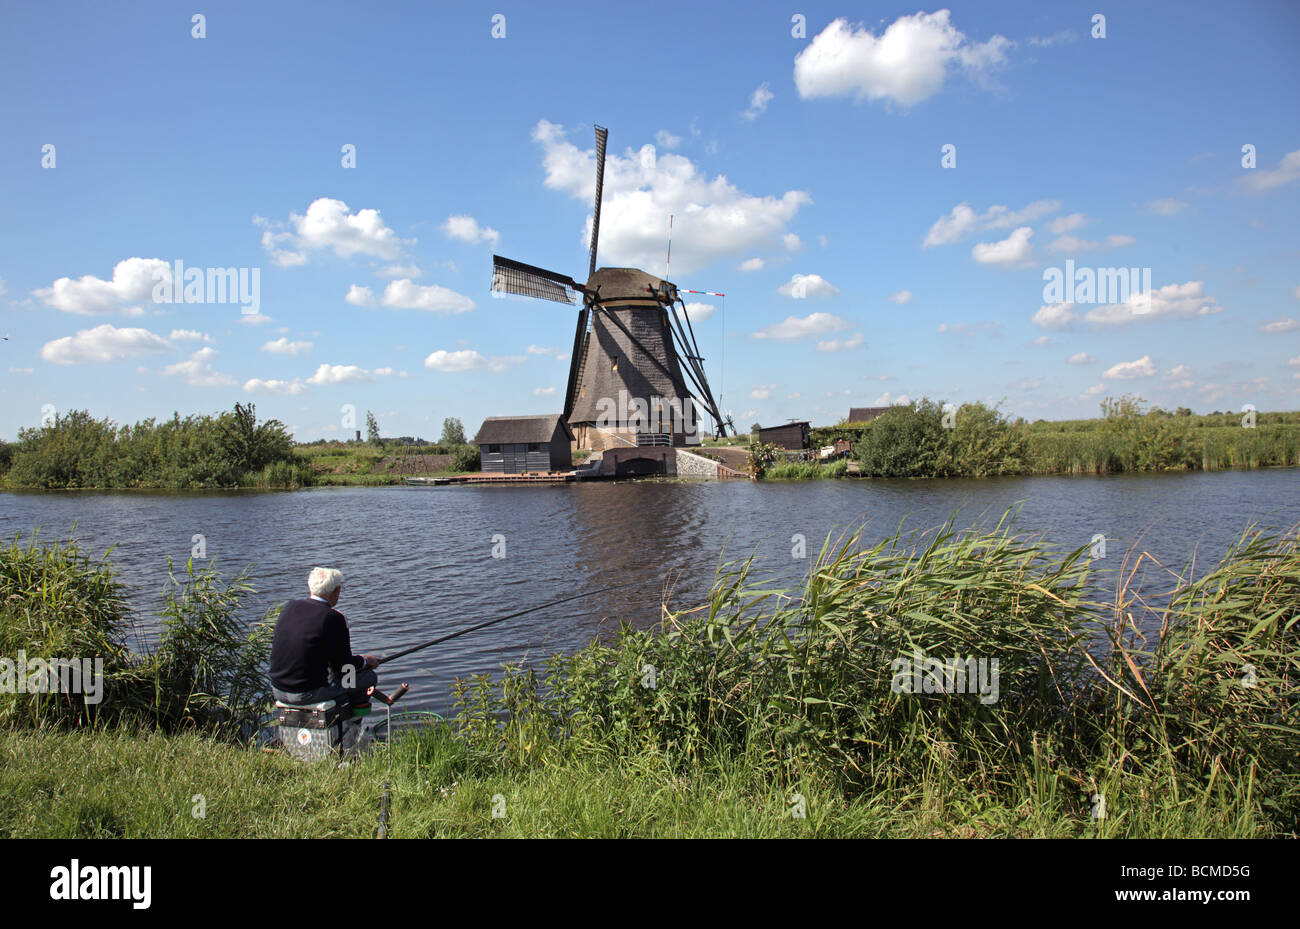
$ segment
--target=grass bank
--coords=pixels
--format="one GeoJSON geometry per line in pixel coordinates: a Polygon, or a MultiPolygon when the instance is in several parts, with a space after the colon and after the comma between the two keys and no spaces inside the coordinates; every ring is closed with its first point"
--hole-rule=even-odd
{"type": "MultiPolygon", "coordinates": [[[[992,531],[960,532],[951,527],[870,544],[851,537],[820,551],[801,591],[778,591],[752,577],[749,561],[724,566],[706,603],[667,612],[658,630],[623,629],[615,639],[546,662],[456,682],[454,716],[443,726],[398,739],[392,755],[393,835],[812,835],[1295,836],[1300,829],[1300,543],[1296,534],[1247,533],[1219,565],[1177,578],[1145,636],[1132,619],[1155,594],[1122,586],[1098,601],[1085,552],[1057,552],[1003,524],[992,531]]],[[[0,552],[2,653],[98,649],[116,657],[109,699],[92,716],[44,694],[0,694],[0,833],[12,835],[370,835],[390,760],[382,751],[350,768],[302,767],[242,743],[239,708],[259,701],[236,672],[263,651],[264,639],[206,617],[231,616],[232,596],[215,578],[180,579],[173,641],[153,656],[120,655],[121,602],[109,566],[57,547],[10,547],[0,552]],[[81,641],[59,636],[66,615],[75,615],[81,641]],[[192,816],[195,794],[206,804],[205,819],[192,816]],[[143,691],[166,713],[137,702],[143,691]]]]}
{"type": "Polygon", "coordinates": [[[845,423],[813,431],[813,447],[848,441],[856,468],[799,461],[782,461],[777,450],[757,443],[750,447],[750,471],[761,478],[802,480],[851,476],[897,478],[976,477],[1009,475],[1104,474],[1135,472],[1241,469],[1300,466],[1300,413],[1218,413],[1196,417],[1187,410],[1172,412],[1146,408],[1140,399],[1129,396],[1104,401],[1102,418],[1059,422],[1012,420],[980,402],[957,406],[924,400],[893,407],[870,423],[845,423]]]}

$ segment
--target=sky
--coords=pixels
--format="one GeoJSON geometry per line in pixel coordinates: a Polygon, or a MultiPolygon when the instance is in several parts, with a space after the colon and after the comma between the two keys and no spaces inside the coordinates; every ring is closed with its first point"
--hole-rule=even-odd
{"type": "Polygon", "coordinates": [[[740,428],[804,418],[820,426],[843,420],[850,406],[981,401],[1030,420],[1096,416],[1104,397],[1132,394],[1171,410],[1300,410],[1300,5],[1293,3],[1034,3],[882,3],[428,3],[4,4],[0,27],[0,438],[76,408],[120,422],[226,410],[243,401],[286,424],[300,441],[349,437],[373,410],[385,436],[438,437],[444,417],[459,417],[471,435],[485,416],[557,412],[562,408],[576,313],[562,305],[490,294],[493,252],[584,279],[594,183],[594,123],[610,129],[598,263],[666,273],[680,288],[726,293],[688,298],[713,393],[740,428]],[[204,281],[185,291],[185,268],[204,281]]]}

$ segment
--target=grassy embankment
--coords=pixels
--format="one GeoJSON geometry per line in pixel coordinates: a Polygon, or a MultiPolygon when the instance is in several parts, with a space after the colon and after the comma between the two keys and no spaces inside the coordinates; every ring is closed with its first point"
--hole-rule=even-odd
{"type": "Polygon", "coordinates": [[[87,411],[74,411],[40,427],[20,430],[17,443],[0,443],[0,486],[15,489],[154,489],[187,490],[249,488],[295,488],[323,484],[398,484],[407,476],[458,473],[478,469],[478,449],[468,445],[449,446],[345,443],[297,445],[279,420],[257,422],[254,407],[237,404],[235,410],[211,416],[174,417],[161,423],[151,419],[123,427],[107,419],[95,420],[87,411]]]}
{"type": "Polygon", "coordinates": [[[869,424],[840,424],[813,431],[814,448],[843,439],[851,442],[853,470],[838,462],[826,465],[808,461],[787,460],[772,446],[751,445],[750,470],[764,479],[808,479],[851,476],[898,478],[975,477],[1014,475],[1083,474],[1294,467],[1300,464],[1300,413],[1218,414],[1199,416],[1144,409],[1137,398],[1127,397],[1103,403],[1103,418],[1060,422],[1011,420],[983,404],[967,404],[948,410],[929,400],[894,407],[869,424]]]}
{"type": "Polygon", "coordinates": [[[110,698],[92,714],[61,695],[0,695],[0,834],[15,836],[162,835],[370,835],[377,820],[380,783],[391,779],[393,836],[579,835],[1100,836],[1295,836],[1300,827],[1300,642],[1300,544],[1294,531],[1277,538],[1249,532],[1218,567],[1179,579],[1150,641],[1140,637],[1130,620],[1145,592],[1125,589],[1094,603],[1083,553],[1059,554],[1002,526],[980,534],[941,530],[866,546],[857,538],[824,548],[795,600],[754,582],[748,562],[724,567],[706,604],[666,613],[663,629],[634,631],[536,668],[517,667],[457,684],[455,720],[396,741],[390,761],[382,750],[353,767],[306,766],[244,746],[233,733],[257,698],[231,669],[245,667],[262,640],[227,621],[251,594],[243,584],[226,591],[208,571],[179,579],[170,613],[174,639],[152,655],[132,656],[120,646],[121,602],[109,567],[67,551],[14,546],[0,552],[0,655],[107,652],[110,698]],[[931,687],[909,694],[894,660],[912,658],[915,648],[936,659],[957,656],[999,660],[997,700],[931,687]]]}

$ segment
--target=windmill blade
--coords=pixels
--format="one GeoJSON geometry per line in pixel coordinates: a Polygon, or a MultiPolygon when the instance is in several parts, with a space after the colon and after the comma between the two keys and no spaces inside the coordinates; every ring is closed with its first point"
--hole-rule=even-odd
{"type": "Polygon", "coordinates": [[[582,363],[590,311],[585,301],[583,307],[579,312],[575,332],[574,344],[570,360],[570,369],[567,384],[564,412],[564,419],[566,424],[573,411],[578,379],[582,363]]]}
{"type": "Polygon", "coordinates": [[[600,221],[604,171],[608,130],[603,127],[595,126],[597,163],[596,168],[596,179],[593,224],[590,245],[589,278],[594,275],[597,265],[597,252],[600,221]]]}
{"type": "Polygon", "coordinates": [[[499,256],[493,255],[493,276],[491,290],[493,291],[538,298],[571,305],[578,305],[583,288],[570,277],[499,256]]]}

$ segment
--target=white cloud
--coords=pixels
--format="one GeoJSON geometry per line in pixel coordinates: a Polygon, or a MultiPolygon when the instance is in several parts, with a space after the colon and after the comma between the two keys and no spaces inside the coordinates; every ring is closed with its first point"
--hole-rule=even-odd
{"type": "MultiPolygon", "coordinates": [[[[697,324],[708,320],[714,313],[716,309],[715,305],[701,302],[692,302],[685,304],[686,316],[692,324],[697,324]]],[[[676,313],[681,317],[681,311],[679,308],[676,313]]]]}
{"type": "Polygon", "coordinates": [[[817,274],[794,274],[790,281],[778,288],[778,293],[796,299],[802,299],[812,297],[831,297],[839,294],[839,290],[817,274]]]}
{"type": "Polygon", "coordinates": [[[242,324],[252,326],[258,326],[272,321],[272,317],[259,312],[254,314],[241,314],[238,321],[242,324]]]}
{"type": "Polygon", "coordinates": [[[45,361],[57,364],[111,363],[150,352],[169,350],[174,347],[159,335],[140,328],[117,328],[108,323],[91,329],[79,331],[75,336],[64,337],[45,343],[41,351],[41,356],[45,361]]]}
{"type": "Polygon", "coordinates": [[[261,351],[278,354],[297,355],[310,351],[314,344],[309,341],[291,341],[284,337],[275,340],[266,342],[260,347],[261,351]]]}
{"type": "Polygon", "coordinates": [[[804,244],[798,235],[794,233],[787,233],[782,238],[782,243],[786,250],[792,252],[804,250],[804,244]]]}
{"type": "Polygon", "coordinates": [[[1053,220],[1046,224],[1047,231],[1054,235],[1063,235],[1086,225],[1088,221],[1086,215],[1082,213],[1072,213],[1053,220]]]}
{"type": "Polygon", "coordinates": [[[345,296],[345,302],[358,306],[368,307],[376,305],[375,304],[372,288],[352,284],[345,296]]]}
{"type": "Polygon", "coordinates": [[[1103,380],[1118,379],[1132,379],[1153,376],[1157,371],[1148,354],[1135,361],[1117,363],[1105,371],[1102,376],[1103,380]]]}
{"type": "Polygon", "coordinates": [[[82,315],[101,315],[118,312],[133,316],[141,315],[144,311],[140,304],[152,302],[152,292],[157,282],[164,281],[170,286],[171,276],[170,264],[160,259],[132,257],[119,262],[114,266],[112,279],[107,281],[87,274],[76,280],[65,277],[55,280],[50,287],[33,290],[32,295],[51,307],[61,311],[82,315]]]}
{"type": "Polygon", "coordinates": [[[1287,365],[1293,367],[1300,367],[1300,355],[1293,358],[1287,360],[1287,365]]]}
{"type": "Polygon", "coordinates": [[[525,359],[521,356],[504,356],[488,358],[473,349],[465,349],[456,351],[436,350],[425,358],[424,367],[448,373],[457,373],[485,369],[500,373],[513,364],[517,364],[525,359]]]}
{"type": "Polygon", "coordinates": [[[1291,294],[1294,299],[1300,300],[1300,285],[1298,285],[1292,289],[1291,294]]]}
{"type": "Polygon", "coordinates": [[[1300,149],[1285,155],[1274,169],[1252,169],[1238,179],[1239,184],[1251,193],[1262,193],[1291,183],[1300,178],[1300,149]]]}
{"type": "Polygon", "coordinates": [[[0,277],[0,296],[2,296],[7,292],[7,288],[4,279],[0,277]]]}
{"type": "Polygon", "coordinates": [[[963,202],[952,209],[948,216],[939,218],[931,227],[923,243],[923,247],[955,243],[979,226],[979,217],[969,205],[963,202]]]}
{"type": "Polygon", "coordinates": [[[372,371],[353,365],[334,365],[322,363],[314,374],[306,380],[308,384],[319,385],[330,385],[373,381],[382,376],[386,376],[393,373],[391,368],[379,368],[372,371]]]}
{"type": "Polygon", "coordinates": [[[750,399],[764,400],[769,398],[770,394],[769,389],[762,387],[750,390],[750,399]]]}
{"type": "Polygon", "coordinates": [[[1171,216],[1175,215],[1188,207],[1188,203],[1172,198],[1162,198],[1155,200],[1149,201],[1146,205],[1149,211],[1155,214],[1165,216],[1171,216]]]}
{"type": "Polygon", "coordinates": [[[190,386],[233,386],[236,382],[233,377],[213,370],[210,362],[217,354],[215,349],[205,346],[192,354],[188,360],[163,367],[162,373],[169,376],[182,375],[190,386]]]}
{"type": "Polygon", "coordinates": [[[1221,312],[1222,308],[1215,299],[1206,295],[1201,281],[1190,281],[1183,284],[1172,284],[1144,293],[1135,293],[1122,303],[1097,305],[1086,314],[1085,320],[1100,325],[1121,325],[1144,320],[1192,318],[1221,312]]]}
{"type": "Polygon", "coordinates": [[[295,395],[305,392],[307,388],[298,378],[288,381],[273,379],[266,380],[257,378],[246,380],[243,386],[243,390],[248,393],[261,393],[295,395]]]}
{"type": "Polygon", "coordinates": [[[399,259],[413,240],[402,240],[384,222],[378,210],[362,209],[352,213],[344,201],[322,197],[312,202],[304,214],[291,213],[287,223],[289,230],[279,231],[285,224],[273,224],[260,217],[254,217],[254,224],[263,227],[262,245],[276,264],[285,267],[305,264],[311,252],[329,249],[337,256],[345,258],[360,254],[390,261],[399,259]]]}
{"type": "Polygon", "coordinates": [[[167,338],[174,341],[200,341],[207,344],[212,344],[213,340],[210,335],[194,330],[173,329],[167,338]]]}
{"type": "Polygon", "coordinates": [[[1279,317],[1278,319],[1269,321],[1260,326],[1260,331],[1267,333],[1279,333],[1293,331],[1300,327],[1300,322],[1293,318],[1285,317],[1279,317]]]}
{"type": "Polygon", "coordinates": [[[874,406],[881,406],[904,405],[910,403],[910,397],[906,394],[895,395],[889,392],[886,392],[875,399],[872,404],[874,406]]]}
{"type": "Polygon", "coordinates": [[[548,387],[535,387],[532,392],[534,396],[547,396],[554,395],[558,389],[553,386],[548,387]]]}
{"type": "Polygon", "coordinates": [[[759,257],[752,257],[742,262],[736,269],[743,272],[753,272],[762,270],[765,264],[764,258],[759,257]]]}
{"type": "Polygon", "coordinates": [[[441,228],[448,237],[474,244],[487,241],[494,249],[498,246],[500,239],[500,233],[491,227],[480,226],[474,217],[467,215],[451,215],[441,228]]]}
{"type": "Polygon", "coordinates": [[[1030,242],[1033,232],[1031,227],[1023,226],[1014,230],[1008,238],[1000,241],[974,244],[971,255],[978,263],[1004,266],[1024,266],[1033,263],[1033,250],[1030,242]]]}
{"type": "Polygon", "coordinates": [[[753,338],[783,341],[791,341],[848,329],[848,322],[839,317],[825,312],[816,312],[804,317],[789,316],[784,321],[763,328],[752,334],[753,338]]]}
{"type": "MultiPolygon", "coordinates": [[[[947,216],[941,217],[930,227],[923,242],[923,247],[954,244],[973,232],[1006,229],[1030,223],[1059,210],[1062,204],[1060,200],[1037,200],[1018,210],[1011,210],[1006,205],[995,204],[983,213],[977,213],[966,201],[954,207],[947,216]]],[[[1078,217],[1083,214],[1071,214],[1078,217]]]]}
{"type": "MultiPolygon", "coordinates": [[[[811,199],[805,191],[788,191],[779,197],[755,196],[742,192],[721,175],[708,179],[690,160],[678,154],[658,154],[652,144],[622,155],[608,152],[602,206],[600,249],[602,264],[639,267],[658,274],[664,267],[665,216],[675,214],[674,249],[680,273],[688,273],[718,260],[761,249],[779,247],[788,224],[811,199]]],[[[546,187],[565,193],[589,206],[594,196],[595,163],[594,150],[580,150],[566,139],[563,127],[541,119],[532,136],[542,148],[546,187]]],[[[591,219],[589,214],[580,241],[584,249],[589,241],[591,219]]]]}
{"type": "Polygon", "coordinates": [[[1095,363],[1096,359],[1081,351],[1071,356],[1067,359],[1067,363],[1072,365],[1089,364],[1095,363]]]}
{"type": "Polygon", "coordinates": [[[764,113],[768,105],[774,96],[768,82],[764,82],[751,94],[749,106],[741,115],[745,120],[753,120],[764,113]]]}
{"type": "Polygon", "coordinates": [[[1005,63],[1010,41],[997,34],[984,43],[973,42],[949,23],[949,10],[898,17],[879,37],[864,25],[853,25],[843,18],[835,19],[795,57],[794,78],[799,94],[804,99],[833,96],[852,96],[859,100],[882,101],[907,107],[929,98],[941,90],[950,71],[959,68],[981,83],[993,69],[1005,63]]]}
{"type": "Polygon", "coordinates": [[[12,374],[24,374],[29,375],[34,373],[34,368],[26,367],[9,367],[8,371],[12,374]]]}
{"type": "Polygon", "coordinates": [[[913,298],[912,292],[908,290],[900,290],[887,298],[889,301],[901,306],[911,302],[913,298]]]}
{"type": "Polygon", "coordinates": [[[364,307],[382,306],[395,309],[415,309],[448,314],[458,314],[473,310],[476,305],[472,299],[439,285],[418,285],[407,279],[393,280],[386,286],[382,298],[377,302],[370,287],[351,285],[344,299],[351,304],[364,307]]]}
{"type": "Polygon", "coordinates": [[[834,352],[844,350],[849,350],[860,347],[864,341],[862,334],[859,332],[848,338],[843,340],[835,339],[819,341],[817,345],[817,350],[824,352],[834,352]]]}
{"type": "Polygon", "coordinates": [[[677,148],[682,141],[681,137],[673,134],[667,130],[662,129],[656,132],[655,139],[658,147],[667,150],[672,150],[677,148]]]}

